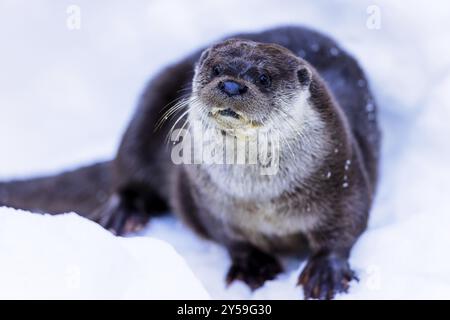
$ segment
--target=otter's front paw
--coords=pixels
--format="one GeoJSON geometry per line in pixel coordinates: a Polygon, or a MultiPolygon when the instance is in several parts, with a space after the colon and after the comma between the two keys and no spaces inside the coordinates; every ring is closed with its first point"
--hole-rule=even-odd
{"type": "Polygon", "coordinates": [[[127,210],[122,208],[122,209],[106,213],[99,222],[103,227],[118,236],[122,236],[126,234],[139,231],[143,229],[149,220],[149,216],[147,215],[136,212],[131,212],[127,210]]]}
{"type": "Polygon", "coordinates": [[[122,204],[118,198],[113,197],[101,207],[96,210],[90,218],[98,223],[106,229],[116,235],[121,236],[128,233],[139,231],[144,228],[149,219],[149,215],[132,210],[122,205],[122,204]]]}
{"type": "Polygon", "coordinates": [[[318,255],[311,258],[304,269],[299,278],[298,284],[303,286],[304,295],[304,299],[332,299],[338,293],[348,292],[349,282],[354,279],[358,280],[354,273],[350,268],[347,259],[331,254],[326,255],[318,255]]]}
{"type": "Polygon", "coordinates": [[[260,287],[268,280],[273,280],[278,274],[282,272],[282,268],[278,260],[271,256],[257,250],[253,250],[237,257],[233,257],[232,265],[229,270],[226,278],[227,286],[236,280],[240,280],[244,282],[253,290],[254,290],[260,287]]]}

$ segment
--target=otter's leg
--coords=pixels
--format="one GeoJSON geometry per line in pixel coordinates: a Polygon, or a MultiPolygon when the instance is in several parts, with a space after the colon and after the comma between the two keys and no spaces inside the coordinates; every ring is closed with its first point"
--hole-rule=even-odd
{"type": "Polygon", "coordinates": [[[349,282],[357,278],[351,269],[348,260],[351,246],[347,246],[343,247],[339,245],[330,243],[331,241],[323,239],[331,239],[331,235],[329,238],[322,232],[319,237],[310,236],[310,241],[313,252],[299,278],[298,284],[303,286],[304,295],[304,299],[332,299],[336,294],[346,292],[349,287],[349,282]]]}
{"type": "Polygon", "coordinates": [[[282,267],[276,258],[263,252],[248,244],[240,244],[229,246],[228,249],[232,262],[231,266],[226,277],[227,286],[235,280],[240,280],[244,282],[253,290],[257,289],[263,285],[265,281],[274,279],[278,274],[282,272],[282,267]]]}

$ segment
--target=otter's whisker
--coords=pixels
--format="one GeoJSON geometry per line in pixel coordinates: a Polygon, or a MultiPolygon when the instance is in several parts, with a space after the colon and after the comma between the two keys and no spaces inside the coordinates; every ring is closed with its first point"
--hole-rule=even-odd
{"type": "Polygon", "coordinates": [[[189,97],[183,97],[181,101],[178,102],[163,114],[161,118],[158,121],[155,126],[155,131],[160,129],[161,127],[169,118],[177,113],[184,108],[187,107],[192,99],[189,97]]]}
{"type": "Polygon", "coordinates": [[[190,110],[189,109],[184,112],[183,113],[183,114],[179,116],[169,131],[167,138],[167,143],[171,142],[170,141],[170,137],[177,124],[188,114],[190,110]]]}

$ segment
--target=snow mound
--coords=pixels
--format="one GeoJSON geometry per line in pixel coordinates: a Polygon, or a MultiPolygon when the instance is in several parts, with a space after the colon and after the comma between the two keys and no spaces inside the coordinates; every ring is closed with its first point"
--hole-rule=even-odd
{"type": "Polygon", "coordinates": [[[96,224],[72,213],[58,216],[40,215],[0,207],[0,299],[173,299],[208,299],[208,294],[184,261],[168,243],[151,238],[122,238],[114,236],[96,224]]]}

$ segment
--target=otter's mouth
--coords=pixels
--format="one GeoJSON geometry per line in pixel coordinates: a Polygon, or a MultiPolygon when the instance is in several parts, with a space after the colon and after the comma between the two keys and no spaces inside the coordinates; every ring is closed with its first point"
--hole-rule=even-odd
{"type": "Polygon", "coordinates": [[[228,108],[226,109],[225,109],[218,111],[218,114],[225,117],[231,117],[238,120],[241,119],[241,116],[234,111],[229,108],[228,108]]]}
{"type": "Polygon", "coordinates": [[[252,126],[252,121],[242,114],[235,111],[230,108],[213,108],[208,114],[210,118],[214,121],[217,126],[222,129],[236,129],[247,128],[252,126]]]}

